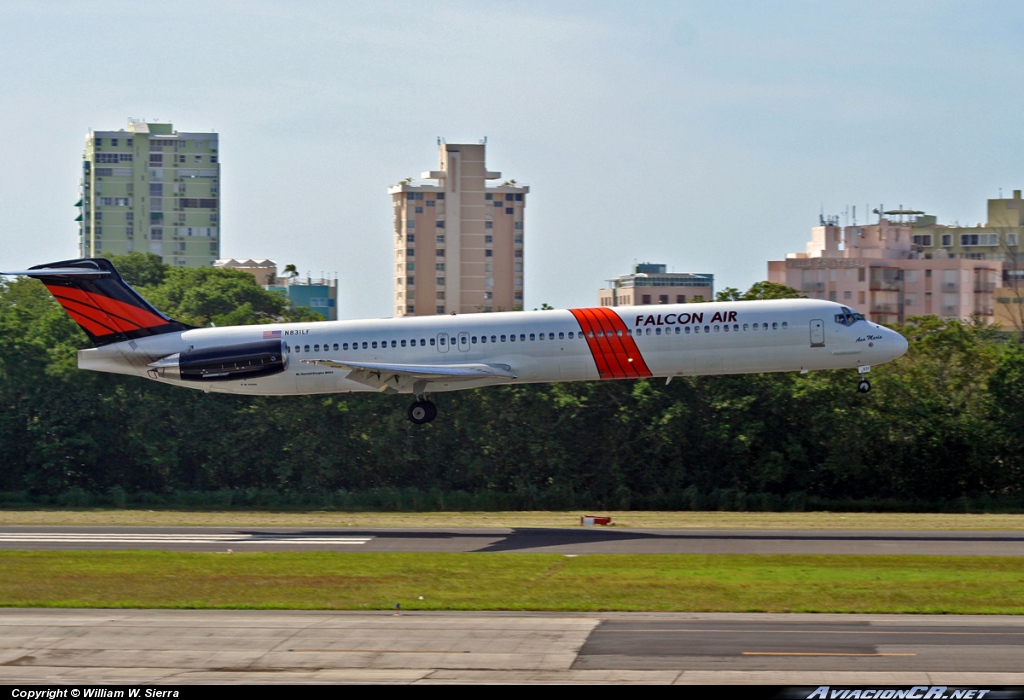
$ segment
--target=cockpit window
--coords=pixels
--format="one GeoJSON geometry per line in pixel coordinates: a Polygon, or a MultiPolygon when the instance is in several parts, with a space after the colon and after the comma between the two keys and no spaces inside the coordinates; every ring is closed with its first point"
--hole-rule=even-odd
{"type": "Polygon", "coordinates": [[[839,313],[835,315],[835,319],[836,323],[846,326],[850,326],[859,321],[865,321],[864,315],[842,306],[843,313],[839,313]]]}

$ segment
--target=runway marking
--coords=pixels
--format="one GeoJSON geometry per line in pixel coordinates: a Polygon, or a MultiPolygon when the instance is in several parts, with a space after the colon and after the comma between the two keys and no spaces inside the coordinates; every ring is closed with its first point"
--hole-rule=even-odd
{"type": "Polygon", "coordinates": [[[894,656],[898,657],[913,656],[917,656],[917,653],[860,653],[816,652],[741,652],[742,655],[761,656],[806,656],[847,657],[885,657],[894,656]]]}
{"type": "Polygon", "coordinates": [[[288,652],[324,653],[322,652],[335,653],[437,653],[448,653],[467,654],[472,652],[468,650],[405,650],[383,649],[289,649],[288,652]]]}
{"type": "Polygon", "coordinates": [[[9,542],[13,543],[108,544],[117,543],[136,544],[140,543],[161,544],[282,544],[315,545],[335,544],[340,545],[360,545],[369,542],[374,537],[331,537],[311,535],[292,535],[188,534],[84,534],[0,533],[0,543],[9,542]]]}
{"type": "Polygon", "coordinates": [[[885,631],[868,628],[857,630],[829,630],[795,629],[791,630],[783,629],[735,629],[724,627],[716,629],[699,628],[663,629],[602,629],[599,633],[634,633],[638,632],[649,633],[733,633],[737,632],[758,633],[833,634],[868,635],[921,635],[994,636],[1024,636],[1024,632],[934,632],[926,629],[885,631]]]}

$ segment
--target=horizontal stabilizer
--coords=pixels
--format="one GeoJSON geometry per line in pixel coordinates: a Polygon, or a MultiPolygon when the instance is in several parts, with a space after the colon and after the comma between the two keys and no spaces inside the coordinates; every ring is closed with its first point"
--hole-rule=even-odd
{"type": "Polygon", "coordinates": [[[0,272],[0,275],[11,276],[26,276],[36,278],[55,276],[68,277],[74,277],[90,279],[108,276],[112,273],[106,270],[99,270],[72,268],[44,268],[21,271],[8,271],[0,272]]]}

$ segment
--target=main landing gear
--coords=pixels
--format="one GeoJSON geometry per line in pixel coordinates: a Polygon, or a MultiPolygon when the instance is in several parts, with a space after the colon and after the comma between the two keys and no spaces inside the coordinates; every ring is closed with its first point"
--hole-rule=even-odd
{"type": "Polygon", "coordinates": [[[870,366],[858,366],[858,372],[861,378],[858,384],[857,391],[860,393],[867,393],[871,390],[871,385],[864,375],[870,371],[870,366]]]}
{"type": "Polygon", "coordinates": [[[415,424],[419,425],[431,422],[437,417],[437,409],[434,403],[421,397],[419,397],[410,407],[408,411],[408,419],[415,424]]]}

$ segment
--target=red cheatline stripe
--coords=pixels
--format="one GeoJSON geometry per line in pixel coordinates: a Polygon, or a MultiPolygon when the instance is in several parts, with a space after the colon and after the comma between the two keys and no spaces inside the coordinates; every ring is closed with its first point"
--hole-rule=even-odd
{"type": "Polygon", "coordinates": [[[628,333],[625,324],[617,314],[610,309],[601,307],[588,309],[570,309],[583,331],[601,378],[608,379],[647,377],[652,375],[632,337],[628,333]]]}
{"type": "Polygon", "coordinates": [[[633,337],[629,333],[628,328],[619,315],[611,309],[604,307],[599,307],[598,311],[603,314],[615,332],[614,340],[623,354],[626,361],[638,377],[650,377],[652,374],[645,361],[633,337]]]}
{"type": "Polygon", "coordinates": [[[630,353],[623,340],[627,337],[625,326],[617,315],[609,309],[599,308],[593,310],[596,315],[601,316],[605,326],[605,335],[606,343],[610,349],[614,353],[623,369],[624,377],[636,377],[643,376],[636,364],[636,359],[630,353]]]}
{"type": "Polygon", "coordinates": [[[606,361],[611,372],[611,378],[626,378],[635,377],[636,373],[630,369],[630,364],[624,355],[619,352],[614,341],[614,331],[604,316],[595,309],[584,309],[580,310],[590,319],[595,332],[594,340],[600,352],[604,354],[606,361]]]}
{"type": "Polygon", "coordinates": [[[590,320],[584,312],[580,309],[572,309],[571,312],[578,322],[590,349],[597,369],[599,378],[604,379],[613,378],[612,373],[603,354],[597,345],[596,340],[596,336],[590,320]]]}

